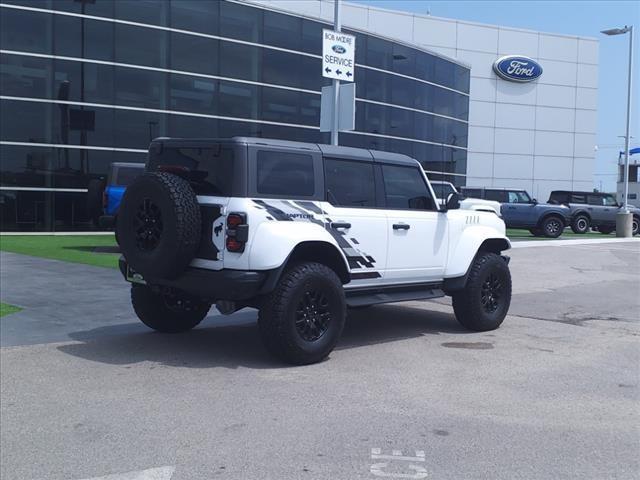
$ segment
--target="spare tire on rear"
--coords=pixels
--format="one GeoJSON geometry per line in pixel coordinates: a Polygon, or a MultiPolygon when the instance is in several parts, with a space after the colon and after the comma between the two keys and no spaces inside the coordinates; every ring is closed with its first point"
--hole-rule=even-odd
{"type": "Polygon", "coordinates": [[[187,181],[175,175],[164,172],[144,173],[134,180],[127,188],[120,206],[116,228],[118,241],[122,252],[130,267],[148,279],[158,278],[171,279],[183,272],[195,255],[200,242],[201,230],[201,215],[195,192],[187,181]]]}

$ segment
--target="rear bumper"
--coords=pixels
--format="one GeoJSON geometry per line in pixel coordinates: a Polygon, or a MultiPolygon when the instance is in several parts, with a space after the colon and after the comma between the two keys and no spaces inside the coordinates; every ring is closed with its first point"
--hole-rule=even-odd
{"type": "MultiPolygon", "coordinates": [[[[174,279],[144,279],[149,286],[171,287],[212,302],[223,300],[236,301],[249,300],[263,293],[264,287],[269,284],[268,279],[275,272],[271,271],[245,271],[224,269],[220,270],[211,270],[189,267],[181,275],[174,279]]],[[[131,281],[127,275],[127,263],[122,255],[119,260],[119,268],[125,279],[131,281]]]]}

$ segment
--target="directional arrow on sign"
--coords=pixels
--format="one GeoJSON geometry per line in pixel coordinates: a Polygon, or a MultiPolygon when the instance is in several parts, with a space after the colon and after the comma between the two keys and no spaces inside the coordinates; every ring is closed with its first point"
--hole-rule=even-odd
{"type": "Polygon", "coordinates": [[[346,74],[347,78],[348,77],[352,76],[351,72],[349,71],[347,71],[346,74]]]}
{"type": "Polygon", "coordinates": [[[149,469],[109,475],[84,479],[85,480],[170,480],[176,467],[170,466],[154,468],[149,469]]]}
{"type": "Polygon", "coordinates": [[[325,72],[330,73],[332,70],[330,68],[326,67],[325,70],[325,72]]]}
{"type": "Polygon", "coordinates": [[[337,71],[336,69],[336,73],[339,75],[343,74],[342,73],[342,71],[338,69],[337,71]]]}

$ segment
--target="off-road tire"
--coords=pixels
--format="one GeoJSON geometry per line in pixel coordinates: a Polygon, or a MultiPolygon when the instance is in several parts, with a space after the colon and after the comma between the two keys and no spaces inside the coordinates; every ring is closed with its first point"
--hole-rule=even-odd
{"type": "Polygon", "coordinates": [[[116,227],[118,241],[122,252],[129,265],[145,278],[162,278],[171,279],[183,272],[195,255],[201,241],[201,214],[196,195],[188,181],[175,175],[164,172],[143,173],[128,186],[119,209],[116,227]]]}
{"type": "Polygon", "coordinates": [[[133,284],[131,288],[131,300],[134,311],[140,320],[150,328],[163,333],[178,333],[187,331],[198,325],[208,314],[211,305],[197,299],[178,292],[171,295],[155,293],[147,286],[133,284]]]}
{"type": "Polygon", "coordinates": [[[511,275],[507,264],[498,254],[486,252],[479,252],[470,268],[469,274],[464,289],[456,292],[452,295],[452,302],[456,318],[461,325],[470,330],[477,331],[487,331],[496,329],[501,325],[509,309],[511,297],[511,275]],[[489,311],[486,305],[492,303],[487,301],[487,291],[485,287],[487,282],[491,283],[494,278],[501,282],[501,291],[497,295],[495,310],[489,311]]]}
{"type": "Polygon", "coordinates": [[[555,215],[550,215],[543,219],[540,225],[540,229],[543,235],[548,238],[558,238],[562,233],[565,227],[564,222],[561,218],[555,215]]]}
{"type": "MultiPolygon", "coordinates": [[[[346,304],[342,283],[334,271],[322,264],[311,262],[297,263],[285,271],[274,291],[265,298],[259,311],[258,322],[260,333],[267,350],[279,359],[292,364],[301,365],[319,362],[328,356],[338,342],[344,326],[346,315],[346,304]],[[317,310],[330,312],[326,328],[319,338],[312,340],[305,339],[301,330],[311,322],[301,318],[305,312],[307,301],[318,293],[324,295],[328,305],[317,310]]],[[[317,318],[312,312],[309,318],[317,318]]]]}
{"type": "Polygon", "coordinates": [[[583,214],[579,214],[574,217],[571,223],[571,230],[576,234],[584,234],[588,232],[590,227],[590,220],[588,216],[583,214]]]}
{"type": "Polygon", "coordinates": [[[88,184],[87,189],[86,204],[87,214],[89,218],[95,226],[99,226],[99,218],[104,215],[103,196],[106,185],[105,179],[91,179],[88,184]]]}
{"type": "Polygon", "coordinates": [[[640,217],[634,215],[632,218],[632,236],[634,236],[640,234],[640,217]]]}
{"type": "Polygon", "coordinates": [[[608,235],[615,231],[615,227],[607,226],[602,226],[598,227],[598,230],[601,234],[608,235]]]}

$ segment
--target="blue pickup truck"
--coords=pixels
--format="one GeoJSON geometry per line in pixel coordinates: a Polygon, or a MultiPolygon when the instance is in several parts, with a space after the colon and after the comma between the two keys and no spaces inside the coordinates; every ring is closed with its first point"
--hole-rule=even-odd
{"type": "Polygon", "coordinates": [[[558,238],[567,226],[571,224],[571,210],[565,206],[539,203],[528,194],[526,190],[517,189],[499,188],[462,187],[461,191],[465,196],[497,201],[501,204],[501,213],[505,223],[508,228],[529,230],[535,236],[543,236],[551,238],[558,238]]]}
{"type": "Polygon", "coordinates": [[[138,176],[144,172],[145,163],[115,162],[111,164],[109,173],[106,180],[102,179],[93,179],[89,182],[87,196],[87,207],[89,215],[94,224],[104,228],[114,228],[121,201],[127,186],[138,176]]]}

